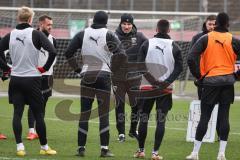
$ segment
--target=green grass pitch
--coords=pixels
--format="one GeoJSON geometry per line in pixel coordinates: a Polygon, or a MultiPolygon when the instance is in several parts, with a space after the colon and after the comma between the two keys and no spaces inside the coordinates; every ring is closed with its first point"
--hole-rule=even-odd
{"type": "MultiPolygon", "coordinates": [[[[46,119],[48,140],[48,144],[53,148],[57,150],[58,154],[55,156],[40,156],[39,153],[40,146],[38,140],[30,141],[26,140],[27,130],[27,107],[25,107],[25,111],[22,122],[23,126],[23,140],[27,154],[23,159],[35,159],[46,159],[69,160],[79,159],[94,160],[99,159],[100,152],[98,124],[98,118],[92,119],[88,126],[90,126],[89,131],[86,148],[86,157],[82,158],[74,156],[77,148],[77,137],[78,121],[64,121],[57,118],[55,112],[54,112],[56,104],[60,102],[63,98],[51,98],[48,103],[46,111],[46,119]]],[[[166,128],[165,136],[159,152],[166,160],[182,160],[191,152],[193,144],[185,141],[186,137],[187,119],[190,100],[174,100],[174,105],[172,109],[169,113],[166,128]]],[[[7,98],[0,98],[0,131],[8,136],[8,140],[0,140],[0,159],[20,159],[15,156],[16,148],[14,137],[11,124],[13,107],[8,104],[7,98]]],[[[127,136],[125,143],[119,143],[117,140],[117,133],[115,125],[115,116],[114,111],[111,111],[110,116],[110,148],[115,155],[115,158],[109,158],[107,159],[122,160],[127,160],[134,159],[133,155],[137,148],[137,141],[127,136]]],[[[229,160],[239,160],[240,136],[240,127],[239,123],[240,121],[239,117],[240,113],[240,102],[236,101],[231,107],[230,116],[231,131],[229,136],[229,140],[227,148],[226,155],[229,160]]],[[[200,153],[200,160],[215,160],[218,152],[218,142],[212,143],[203,143],[200,153]]],[[[154,136],[155,126],[154,111],[153,109],[152,114],[153,115],[150,119],[146,144],[146,159],[150,159],[154,136]]],[[[71,112],[75,113],[79,113],[80,109],[78,99],[72,99],[74,102],[71,108],[71,112]]],[[[130,108],[126,105],[126,111],[128,116],[126,122],[126,133],[128,133],[129,127],[129,115],[130,108]]],[[[94,103],[94,107],[96,107],[96,103],[94,103]]]]}

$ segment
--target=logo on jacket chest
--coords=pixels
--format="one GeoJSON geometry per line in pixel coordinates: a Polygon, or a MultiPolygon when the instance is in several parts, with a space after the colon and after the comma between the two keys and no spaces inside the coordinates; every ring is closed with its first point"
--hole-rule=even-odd
{"type": "Polygon", "coordinates": [[[137,45],[137,41],[136,37],[132,37],[134,38],[123,40],[122,39],[121,44],[123,48],[124,50],[125,48],[125,50],[137,45]]]}
{"type": "Polygon", "coordinates": [[[132,37],[131,40],[132,46],[138,45],[137,44],[137,38],[136,37],[132,37]]]}

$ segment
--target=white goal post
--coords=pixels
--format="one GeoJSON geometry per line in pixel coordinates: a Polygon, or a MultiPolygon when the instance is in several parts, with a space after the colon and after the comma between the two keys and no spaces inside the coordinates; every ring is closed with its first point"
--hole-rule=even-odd
{"type": "MultiPolygon", "coordinates": [[[[172,30],[170,34],[174,40],[185,41],[189,41],[192,36],[201,29],[203,22],[208,15],[216,15],[216,12],[176,12],[154,11],[135,11],[113,10],[105,10],[109,15],[108,28],[114,31],[118,27],[120,20],[121,15],[124,13],[129,13],[133,15],[135,19],[134,20],[138,29],[144,33],[145,31],[148,38],[154,34],[157,21],[160,19],[166,19],[170,21],[172,30]],[[152,34],[149,33],[152,32],[152,34]]],[[[94,13],[99,10],[85,9],[64,9],[42,8],[33,8],[36,14],[33,22],[33,26],[36,26],[38,17],[43,14],[48,14],[53,17],[54,25],[53,31],[56,31],[57,33],[54,32],[56,38],[71,38],[69,33],[72,28],[78,29],[81,22],[83,27],[90,26],[94,13]],[[62,31],[62,34],[58,33],[62,31]]],[[[0,25],[0,36],[3,36],[5,34],[4,29],[5,31],[15,27],[16,23],[16,13],[19,8],[17,7],[0,7],[1,20],[0,25]]]]}
{"type": "MultiPolygon", "coordinates": [[[[139,11],[133,10],[135,11],[128,10],[130,11],[122,10],[102,10],[110,14],[121,14],[126,12],[130,14],[151,15],[159,15],[176,16],[206,16],[214,14],[215,15],[218,13],[214,12],[180,12],[162,11],[139,11]]],[[[45,12],[54,12],[71,13],[92,13],[92,14],[100,10],[88,9],[64,9],[58,8],[60,9],[48,8],[33,8],[34,11],[45,12]]],[[[16,11],[20,8],[16,7],[0,7],[0,10],[11,11],[16,11]]]]}

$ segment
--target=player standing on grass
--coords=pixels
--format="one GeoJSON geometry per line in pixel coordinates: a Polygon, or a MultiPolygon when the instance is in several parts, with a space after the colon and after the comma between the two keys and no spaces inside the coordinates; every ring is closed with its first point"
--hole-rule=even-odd
{"type": "Polygon", "coordinates": [[[229,116],[230,104],[234,102],[234,88],[235,78],[233,72],[234,72],[237,55],[240,55],[240,41],[233,37],[231,33],[228,32],[229,22],[229,16],[225,13],[219,13],[216,18],[216,28],[211,32],[201,37],[191,50],[188,59],[188,63],[190,70],[194,77],[201,81],[203,88],[201,99],[201,114],[199,123],[197,127],[193,150],[191,154],[185,158],[191,160],[199,160],[198,154],[202,143],[202,140],[208,128],[208,123],[213,109],[215,104],[219,103],[218,115],[219,119],[219,131],[220,143],[218,155],[216,160],[225,160],[225,151],[227,143],[230,128],[229,121],[229,116]],[[196,61],[200,58],[200,64],[196,61]]]}
{"type": "Polygon", "coordinates": [[[78,145],[77,156],[85,156],[85,147],[87,138],[88,130],[88,122],[91,114],[91,110],[92,106],[95,96],[96,96],[98,102],[99,126],[101,152],[100,157],[112,157],[114,156],[110,151],[108,147],[109,143],[110,134],[109,133],[109,118],[110,96],[111,92],[110,67],[110,63],[112,54],[125,53],[120,47],[120,42],[114,33],[108,30],[106,26],[108,19],[108,15],[103,11],[99,11],[95,13],[93,20],[93,24],[89,27],[75,35],[75,36],[70,43],[65,53],[65,55],[68,60],[69,64],[73,67],[76,72],[80,72],[83,77],[81,81],[80,87],[81,93],[81,111],[79,123],[78,134],[78,145]],[[79,49],[81,49],[81,53],[83,64],[82,72],[78,67],[79,63],[73,59],[75,52],[79,49]]]}
{"type": "Polygon", "coordinates": [[[14,110],[12,125],[17,145],[17,156],[23,156],[26,154],[24,144],[23,146],[21,135],[22,137],[22,126],[21,121],[24,109],[24,104],[29,104],[36,120],[36,128],[39,138],[41,146],[40,153],[42,155],[52,155],[56,154],[56,151],[50,148],[47,143],[45,122],[43,116],[44,112],[43,97],[41,91],[41,74],[47,71],[51,66],[54,61],[56,54],[56,52],[53,46],[42,32],[34,30],[31,25],[34,15],[33,9],[26,7],[19,8],[17,16],[18,24],[15,29],[5,36],[0,42],[0,65],[1,69],[5,72],[11,73],[11,77],[9,85],[9,102],[13,104],[14,110]],[[48,60],[44,66],[38,66],[39,51],[43,47],[49,54],[48,60]],[[2,57],[4,57],[4,51],[9,49],[10,56],[12,61],[12,69],[8,66],[2,57]]]}
{"type": "MultiPolygon", "coordinates": [[[[205,22],[203,23],[202,32],[199,33],[194,36],[193,36],[190,46],[190,50],[198,40],[204,35],[214,30],[216,21],[216,17],[215,15],[211,15],[207,17],[205,22]]],[[[198,91],[198,96],[200,100],[202,88],[200,87],[202,86],[197,86],[198,88],[197,87],[198,91]]],[[[200,58],[198,61],[200,62],[200,58]]]]}
{"type": "MultiPolygon", "coordinates": [[[[125,98],[126,92],[128,95],[131,108],[131,118],[130,116],[131,121],[129,133],[129,136],[133,138],[137,138],[138,135],[136,131],[139,118],[138,109],[139,101],[136,101],[136,97],[133,96],[129,93],[132,86],[139,86],[141,82],[141,77],[142,76],[137,73],[131,72],[131,70],[128,70],[129,74],[125,76],[120,79],[113,74],[112,78],[113,82],[113,85],[117,87],[115,95],[116,101],[116,108],[115,112],[116,116],[116,125],[118,132],[118,138],[119,142],[124,142],[125,140],[125,98]]],[[[140,32],[137,32],[137,29],[133,22],[134,20],[131,14],[124,13],[121,17],[121,21],[118,28],[116,30],[116,34],[121,42],[123,49],[125,49],[126,54],[128,57],[128,62],[132,62],[136,63],[139,52],[140,47],[147,38],[140,32]]]]}
{"type": "MultiPolygon", "coordinates": [[[[48,71],[42,74],[42,92],[44,100],[44,115],[42,116],[45,116],[45,110],[48,99],[52,94],[53,76],[53,67],[56,61],[55,59],[54,64],[53,64],[48,71]]],[[[39,17],[39,26],[38,30],[44,33],[50,42],[51,42],[54,46],[56,50],[56,40],[51,34],[53,23],[52,18],[47,15],[43,15],[39,17]]],[[[34,128],[35,120],[34,116],[31,110],[31,107],[29,107],[28,114],[28,118],[29,132],[26,139],[31,140],[38,138],[38,136],[36,133],[34,128]]],[[[39,66],[43,66],[46,62],[48,58],[48,52],[42,48],[41,48],[39,56],[38,64],[39,66]]]]}
{"type": "MultiPolygon", "coordinates": [[[[145,41],[141,47],[139,55],[144,55],[140,59],[140,61],[145,61],[146,65],[151,64],[155,64],[162,65],[167,68],[167,72],[156,77],[156,73],[161,69],[159,68],[149,68],[148,73],[150,73],[154,76],[155,80],[151,82],[153,86],[158,86],[163,89],[165,88],[172,89],[172,84],[178,77],[182,70],[182,60],[181,51],[177,44],[172,40],[168,34],[170,31],[170,26],[167,20],[162,19],[158,21],[156,30],[157,34],[152,38],[147,41],[145,41]]],[[[144,102],[142,108],[139,112],[140,112],[140,123],[138,128],[139,134],[138,141],[139,149],[134,155],[135,158],[145,158],[145,152],[144,150],[145,146],[145,140],[147,135],[148,121],[149,117],[155,101],[156,101],[156,120],[157,122],[155,134],[154,147],[152,151],[152,160],[158,160],[163,159],[162,156],[158,155],[158,151],[160,147],[162,140],[164,136],[165,128],[166,117],[168,112],[172,107],[172,94],[170,93],[166,95],[156,95],[155,97],[142,99],[144,102]]]]}
{"type": "MultiPolygon", "coordinates": [[[[214,30],[214,29],[216,25],[216,15],[211,15],[207,17],[205,22],[203,23],[202,32],[201,32],[197,34],[193,37],[190,45],[190,50],[193,46],[197,41],[198,40],[204,35],[214,30]]],[[[195,80],[195,84],[197,87],[198,94],[198,98],[201,99],[202,87],[199,83],[198,80],[195,80]]],[[[217,130],[217,135],[219,135],[219,118],[217,121],[216,132],[217,130]]],[[[200,63],[200,57],[198,60],[198,63],[200,63]]],[[[219,140],[219,137],[218,138],[219,140]]]]}

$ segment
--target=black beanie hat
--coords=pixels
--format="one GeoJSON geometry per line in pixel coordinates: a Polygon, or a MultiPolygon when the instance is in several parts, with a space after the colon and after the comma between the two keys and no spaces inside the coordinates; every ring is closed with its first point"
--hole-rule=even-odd
{"type": "Polygon", "coordinates": [[[108,20],[108,16],[106,12],[102,11],[97,11],[94,16],[93,21],[94,24],[102,24],[106,25],[108,20]]]}
{"type": "Polygon", "coordinates": [[[127,22],[133,24],[133,20],[134,20],[132,15],[130,14],[124,13],[121,17],[121,22],[119,23],[127,22]]]}
{"type": "Polygon", "coordinates": [[[229,25],[229,17],[227,13],[222,12],[218,14],[216,18],[216,24],[217,26],[221,26],[224,27],[229,25]]]}

